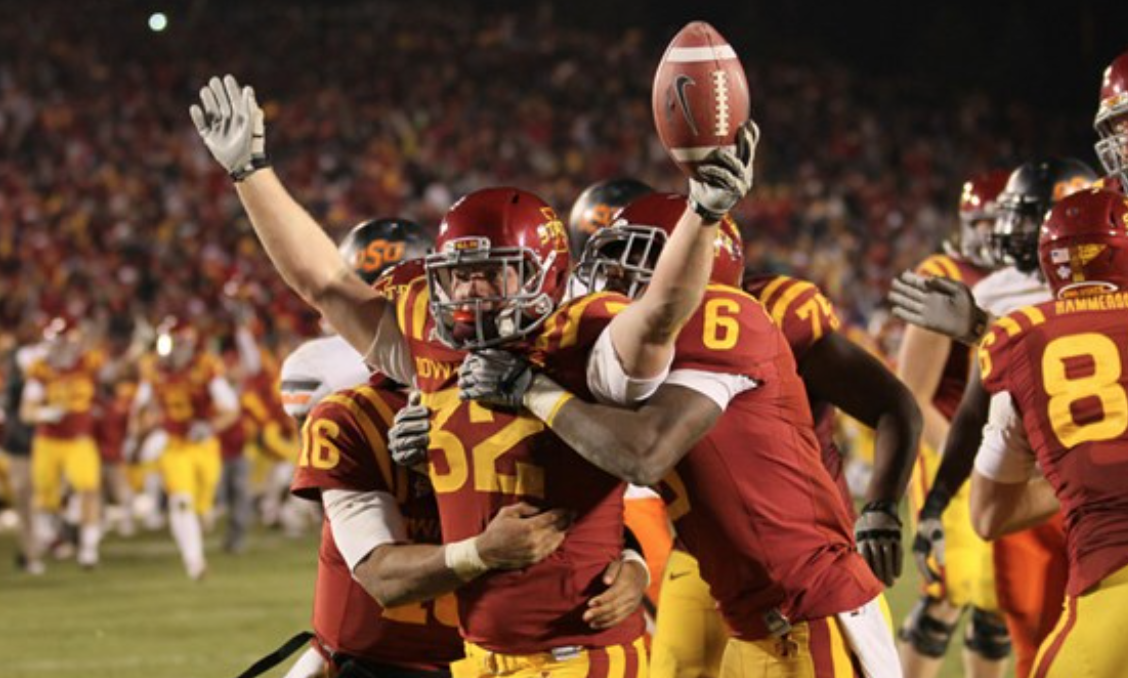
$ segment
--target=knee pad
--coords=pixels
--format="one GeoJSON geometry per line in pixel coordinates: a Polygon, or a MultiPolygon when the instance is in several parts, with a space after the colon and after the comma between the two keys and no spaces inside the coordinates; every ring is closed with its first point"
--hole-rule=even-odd
{"type": "Polygon", "coordinates": [[[956,624],[948,624],[930,615],[929,608],[935,604],[939,604],[940,600],[929,596],[923,596],[918,601],[898,633],[900,640],[907,643],[923,656],[933,658],[940,658],[945,655],[952,638],[956,624]]]}
{"type": "Polygon", "coordinates": [[[1012,645],[1006,625],[1001,616],[973,607],[971,622],[968,626],[965,641],[967,649],[988,660],[999,661],[1006,658],[1011,653],[1012,645]]]}

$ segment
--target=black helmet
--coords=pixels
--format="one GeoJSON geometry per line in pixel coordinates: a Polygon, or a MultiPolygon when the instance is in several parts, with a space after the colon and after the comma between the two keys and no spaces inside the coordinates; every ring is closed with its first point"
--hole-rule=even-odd
{"type": "Polygon", "coordinates": [[[1030,272],[1038,270],[1038,242],[1041,225],[1047,212],[1060,200],[1077,191],[1091,186],[1098,178],[1096,172],[1083,162],[1070,158],[1047,158],[1023,164],[1012,172],[1003,191],[998,198],[998,216],[990,240],[992,252],[997,262],[1014,265],[1019,271],[1030,272]]]}
{"type": "Polygon", "coordinates": [[[629,178],[620,178],[595,183],[587,187],[580,195],[573,205],[569,221],[569,231],[572,250],[577,257],[584,247],[588,238],[598,229],[609,225],[617,212],[635,199],[655,190],[643,182],[629,178]]]}
{"type": "Polygon", "coordinates": [[[424,256],[432,245],[432,239],[421,226],[409,220],[397,218],[381,218],[363,221],[352,228],[340,245],[339,250],[343,258],[366,283],[372,284],[384,270],[403,261],[424,256]]]}

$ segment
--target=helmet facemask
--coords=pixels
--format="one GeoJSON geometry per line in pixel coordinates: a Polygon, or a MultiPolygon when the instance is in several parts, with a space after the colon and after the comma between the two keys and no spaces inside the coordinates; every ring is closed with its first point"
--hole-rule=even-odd
{"type": "Polygon", "coordinates": [[[667,239],[667,232],[657,227],[621,224],[601,229],[594,234],[585,245],[575,276],[592,292],[610,291],[620,293],[632,299],[638,298],[650,283],[655,265],[667,239]]]}
{"type": "Polygon", "coordinates": [[[555,308],[555,301],[544,289],[546,276],[557,253],[551,252],[547,261],[541,262],[534,251],[525,247],[509,247],[491,248],[488,238],[470,237],[445,242],[442,250],[425,258],[425,269],[430,295],[430,306],[439,339],[452,348],[463,350],[476,350],[506,343],[525,337],[540,327],[555,308]],[[496,293],[486,296],[468,295],[455,291],[458,286],[479,284],[472,281],[476,277],[488,283],[496,293]]]}
{"type": "Polygon", "coordinates": [[[1038,244],[1039,234],[1046,208],[1041,202],[1032,197],[1006,191],[998,199],[998,216],[989,239],[991,255],[996,262],[1013,265],[1020,271],[1027,273],[1039,270],[1038,255],[1038,244]]]}
{"type": "Polygon", "coordinates": [[[1124,191],[1128,194],[1128,97],[1118,105],[1109,107],[1099,115],[1095,127],[1100,139],[1095,146],[1096,154],[1107,173],[1120,181],[1124,191]]]}

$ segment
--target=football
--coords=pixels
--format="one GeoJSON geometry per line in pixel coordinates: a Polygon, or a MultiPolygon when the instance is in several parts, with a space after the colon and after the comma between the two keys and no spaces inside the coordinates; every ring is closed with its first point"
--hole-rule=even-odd
{"type": "Polygon", "coordinates": [[[656,128],[663,146],[685,174],[692,175],[698,163],[717,147],[733,145],[736,130],[750,115],[750,96],[744,70],[734,49],[714,27],[704,21],[695,21],[682,28],[670,42],[660,62],[653,82],[652,105],[656,128]]]}

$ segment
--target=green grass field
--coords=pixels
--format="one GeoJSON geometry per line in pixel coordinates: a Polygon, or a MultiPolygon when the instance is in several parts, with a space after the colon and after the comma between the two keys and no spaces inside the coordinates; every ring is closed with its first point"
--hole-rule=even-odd
{"type": "MultiPolygon", "coordinates": [[[[47,575],[35,578],[16,573],[12,564],[15,548],[14,535],[0,533],[0,676],[7,678],[79,676],[86,678],[231,678],[296,632],[308,627],[316,563],[317,536],[293,540],[272,532],[256,532],[247,552],[236,557],[222,553],[214,536],[208,543],[210,570],[205,582],[193,583],[184,574],[170,537],[163,531],[126,541],[111,536],[103,546],[103,564],[93,572],[82,571],[72,562],[51,563],[47,575]]],[[[895,619],[900,620],[916,599],[916,571],[909,571],[889,596],[895,619]]],[[[961,676],[958,653],[953,651],[940,675],[944,678],[961,676]]],[[[266,675],[282,676],[284,666],[266,675]]]]}

